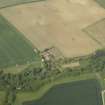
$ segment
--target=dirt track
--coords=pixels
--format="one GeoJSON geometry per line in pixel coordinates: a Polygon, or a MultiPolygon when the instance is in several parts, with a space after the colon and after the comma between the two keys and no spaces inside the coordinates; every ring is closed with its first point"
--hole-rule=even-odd
{"type": "Polygon", "coordinates": [[[84,33],[80,30],[91,24],[105,17],[105,10],[98,5],[97,3],[93,2],[93,0],[47,0],[46,2],[42,2],[29,4],[19,6],[5,9],[1,10],[2,15],[3,15],[13,24],[22,32],[23,32],[26,37],[30,40],[32,41],[32,43],[40,49],[42,50],[47,47],[54,46],[58,47],[64,54],[66,56],[72,57],[77,56],[79,56],[91,53],[91,52],[100,47],[100,46],[84,33]]]}

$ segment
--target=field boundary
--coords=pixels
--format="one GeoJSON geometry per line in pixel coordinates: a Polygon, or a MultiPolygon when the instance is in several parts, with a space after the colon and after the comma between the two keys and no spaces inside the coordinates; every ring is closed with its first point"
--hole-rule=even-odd
{"type": "Polygon", "coordinates": [[[4,44],[5,46],[3,49],[1,46],[0,50],[1,48],[1,56],[5,56],[3,57],[7,56],[7,58],[5,60],[6,60],[8,61],[5,61],[6,63],[3,63],[4,62],[4,59],[3,62],[1,60],[2,64],[1,66],[0,64],[0,68],[4,68],[9,67],[16,65],[18,65],[16,66],[26,64],[32,62],[33,62],[36,60],[34,59],[39,60],[39,53],[34,51],[35,48],[38,52],[38,49],[25,37],[23,33],[22,33],[17,29],[15,28],[17,27],[13,27],[15,26],[11,24],[6,18],[1,15],[0,14],[1,29],[1,33],[2,31],[0,38],[1,36],[1,44],[4,44]],[[19,48],[17,45],[18,44],[23,44],[22,47],[19,48]],[[10,41],[13,37],[16,41],[16,44],[15,41],[10,42],[12,41],[10,41]],[[10,55],[11,50],[12,52],[14,48],[14,52],[11,54],[10,55]],[[6,34],[8,34],[8,40],[6,37],[7,37],[6,34]],[[23,49],[24,50],[26,51],[25,55],[24,53],[23,49]],[[6,39],[4,40],[7,40],[3,42],[2,40],[6,39]],[[6,28],[2,30],[3,27],[4,27],[6,28]],[[9,43],[11,45],[6,45],[9,43]],[[22,55],[22,57],[18,56],[21,55],[22,55]],[[6,31],[7,28],[8,33],[6,31]],[[12,45],[12,47],[9,46],[12,45]],[[2,52],[5,51],[5,53],[2,52]],[[10,38],[9,36],[10,33],[10,38]],[[16,37],[14,36],[17,35],[16,37]],[[13,44],[11,43],[13,42],[13,44]],[[11,37],[12,35],[12,38],[11,37]],[[5,49],[6,48],[8,49],[5,49]],[[19,51],[20,50],[22,51],[19,51]]]}
{"type": "Polygon", "coordinates": [[[37,47],[34,46],[29,39],[25,37],[24,33],[21,32],[10,22],[3,16],[0,14],[0,17],[4,19],[6,21],[6,25],[7,24],[15,31],[21,34],[21,36],[33,49],[37,49],[38,51],[37,47]]]}
{"type": "Polygon", "coordinates": [[[47,0],[33,0],[29,1],[24,1],[19,3],[9,4],[8,4],[4,6],[0,6],[0,9],[2,9],[15,6],[26,4],[33,3],[34,2],[38,2],[45,1],[47,0]]]}
{"type": "Polygon", "coordinates": [[[83,32],[84,32],[94,41],[99,45],[102,47],[105,47],[103,44],[94,37],[92,36],[94,35],[92,35],[84,29],[83,28],[83,32]]]}
{"type": "Polygon", "coordinates": [[[103,48],[105,48],[105,44],[104,46],[98,39],[97,41],[97,37],[96,39],[92,34],[88,32],[88,28],[92,27],[105,20],[105,18],[103,18],[97,21],[92,24],[89,25],[83,29],[81,30],[86,34],[99,45],[103,48]]]}
{"type": "Polygon", "coordinates": [[[103,0],[95,0],[96,3],[100,5],[98,6],[100,6],[105,9],[105,4],[104,6],[105,1],[103,0]]]}

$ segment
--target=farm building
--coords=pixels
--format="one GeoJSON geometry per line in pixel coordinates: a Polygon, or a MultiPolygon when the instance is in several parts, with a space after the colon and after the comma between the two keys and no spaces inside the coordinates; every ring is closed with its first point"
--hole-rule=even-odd
{"type": "Polygon", "coordinates": [[[42,51],[41,55],[43,59],[47,61],[52,60],[58,60],[63,58],[63,55],[58,48],[54,47],[50,47],[52,48],[44,49],[46,50],[42,51]]]}

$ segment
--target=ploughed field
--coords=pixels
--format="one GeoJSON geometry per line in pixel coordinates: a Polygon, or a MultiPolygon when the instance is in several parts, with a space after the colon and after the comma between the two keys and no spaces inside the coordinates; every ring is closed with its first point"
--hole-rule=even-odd
{"type": "Polygon", "coordinates": [[[102,103],[101,90],[100,85],[97,80],[83,80],[85,81],[81,81],[70,83],[59,85],[56,86],[51,89],[40,99],[36,101],[26,102],[22,105],[102,105],[102,103]]]}
{"type": "Polygon", "coordinates": [[[7,21],[4,17],[0,16],[0,68],[5,67],[11,66],[14,65],[23,64],[28,63],[34,61],[38,58],[38,53],[37,55],[34,51],[34,48],[29,41],[25,38],[24,37],[20,32],[7,21]]]}

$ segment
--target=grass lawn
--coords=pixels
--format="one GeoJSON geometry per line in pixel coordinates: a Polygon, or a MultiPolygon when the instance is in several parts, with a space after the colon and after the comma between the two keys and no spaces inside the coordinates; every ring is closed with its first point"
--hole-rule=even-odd
{"type": "Polygon", "coordinates": [[[74,77],[70,77],[68,76],[62,77],[62,75],[58,76],[60,77],[56,79],[58,80],[55,80],[47,84],[41,88],[37,91],[31,92],[21,92],[17,94],[17,99],[15,105],[20,105],[24,102],[30,100],[28,101],[32,100],[36,100],[39,99],[52,87],[56,85],[63,84],[64,83],[68,83],[81,80],[93,79],[96,78],[96,75],[91,73],[92,74],[86,74],[74,77]]]}
{"type": "Polygon", "coordinates": [[[64,104],[69,105],[102,105],[101,90],[100,85],[97,80],[84,80],[86,81],[81,81],[69,83],[64,84],[60,85],[58,85],[52,88],[40,99],[36,101],[32,101],[24,103],[23,105],[66,105],[64,104]]]}
{"type": "Polygon", "coordinates": [[[19,65],[26,64],[30,63],[34,61],[38,61],[40,58],[38,54],[36,52],[35,54],[34,48],[35,47],[31,45],[31,44],[19,31],[8,22],[4,17],[0,16],[0,68],[8,67],[16,65],[18,66],[19,65]]]}
{"type": "Polygon", "coordinates": [[[43,0],[0,0],[0,9],[13,6],[23,4],[35,2],[41,1],[45,1],[43,0]]]}

